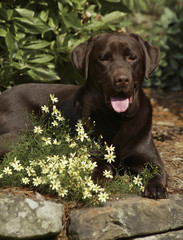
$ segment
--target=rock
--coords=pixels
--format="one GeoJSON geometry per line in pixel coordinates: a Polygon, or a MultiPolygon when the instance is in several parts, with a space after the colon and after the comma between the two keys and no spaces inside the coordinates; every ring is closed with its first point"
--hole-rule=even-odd
{"type": "Polygon", "coordinates": [[[1,193],[0,198],[0,239],[6,237],[6,239],[27,239],[25,238],[33,239],[41,237],[53,237],[57,235],[61,231],[63,227],[62,225],[63,207],[61,204],[56,203],[52,201],[45,200],[41,195],[36,195],[35,199],[27,198],[17,195],[10,194],[6,195],[1,193]]]}
{"type": "Polygon", "coordinates": [[[133,238],[133,240],[182,240],[183,238],[183,230],[180,230],[176,231],[166,233],[160,234],[159,234],[152,236],[145,237],[139,238],[133,238]]]}
{"type": "MultiPolygon", "coordinates": [[[[102,207],[98,207],[80,210],[74,210],[72,214],[70,219],[70,223],[68,228],[69,240],[102,240],[125,239],[131,237],[136,237],[140,236],[143,237],[156,234],[170,231],[183,229],[183,195],[177,195],[171,195],[169,199],[153,200],[136,196],[131,196],[121,200],[108,202],[102,207]]],[[[164,238],[156,238],[159,239],[166,239],[164,238]]],[[[169,234],[173,234],[171,231],[169,234]]]]}

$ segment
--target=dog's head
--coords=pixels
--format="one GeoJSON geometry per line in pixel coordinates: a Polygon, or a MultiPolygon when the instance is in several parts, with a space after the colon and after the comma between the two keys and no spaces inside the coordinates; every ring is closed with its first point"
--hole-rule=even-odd
{"type": "Polygon", "coordinates": [[[148,78],[157,66],[160,58],[160,50],[155,46],[153,46],[136,34],[113,33],[111,34],[102,34],[92,37],[87,41],[81,44],[75,48],[72,54],[72,61],[76,68],[87,82],[87,84],[90,88],[95,89],[102,95],[106,105],[107,106],[117,112],[125,112],[130,109],[138,96],[138,90],[141,88],[144,77],[148,78]]]}

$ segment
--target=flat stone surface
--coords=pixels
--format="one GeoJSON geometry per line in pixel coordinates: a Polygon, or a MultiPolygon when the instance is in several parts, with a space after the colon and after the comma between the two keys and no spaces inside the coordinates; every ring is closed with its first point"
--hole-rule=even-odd
{"type": "Polygon", "coordinates": [[[21,196],[9,194],[5,195],[3,193],[0,197],[0,239],[6,237],[9,239],[23,239],[30,238],[49,237],[56,236],[63,228],[62,222],[63,210],[63,205],[54,202],[46,200],[39,194],[36,195],[35,199],[25,198],[21,196]]]}
{"type": "Polygon", "coordinates": [[[177,195],[170,195],[170,199],[157,200],[153,200],[140,197],[136,196],[131,196],[121,200],[108,202],[102,207],[98,207],[80,210],[76,210],[72,213],[68,230],[70,240],[106,240],[121,239],[129,237],[136,237],[140,236],[143,237],[150,235],[157,234],[174,230],[183,229],[183,195],[175,194],[177,195]]]}
{"type": "Polygon", "coordinates": [[[159,234],[152,236],[145,237],[141,238],[133,238],[133,240],[183,240],[183,230],[179,230],[177,231],[169,232],[167,233],[159,234]]]}

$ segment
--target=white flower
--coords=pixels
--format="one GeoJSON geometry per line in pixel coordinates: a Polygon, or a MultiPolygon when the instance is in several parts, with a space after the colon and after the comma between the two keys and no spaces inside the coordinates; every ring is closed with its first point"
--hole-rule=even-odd
{"type": "Polygon", "coordinates": [[[49,108],[45,105],[43,106],[41,106],[42,111],[46,113],[49,113],[49,108]]]}
{"type": "Polygon", "coordinates": [[[83,194],[83,199],[90,198],[92,197],[92,195],[90,191],[90,189],[86,188],[85,187],[83,194]]]}
{"type": "Polygon", "coordinates": [[[101,189],[101,187],[96,184],[93,184],[92,189],[95,193],[98,193],[101,189]]]}
{"type": "Polygon", "coordinates": [[[8,167],[5,167],[3,171],[5,173],[3,174],[11,175],[12,174],[12,170],[8,167]]]}
{"type": "Polygon", "coordinates": [[[52,190],[58,190],[60,187],[60,182],[55,180],[52,180],[51,183],[52,190]]]}
{"type": "Polygon", "coordinates": [[[98,200],[101,202],[106,202],[106,201],[109,197],[109,196],[106,192],[102,192],[98,194],[98,200]]]}
{"type": "Polygon", "coordinates": [[[105,148],[108,153],[113,152],[114,152],[115,148],[112,144],[109,148],[109,146],[106,146],[105,148]]]}
{"type": "Polygon", "coordinates": [[[69,146],[71,148],[73,148],[77,146],[76,142],[71,142],[69,146]]]}
{"type": "Polygon", "coordinates": [[[40,126],[36,127],[35,125],[34,129],[34,133],[41,134],[42,134],[43,131],[40,126]]]}
{"type": "Polygon", "coordinates": [[[29,165],[26,169],[28,176],[35,176],[35,170],[30,166],[29,165]]]}
{"type": "Polygon", "coordinates": [[[70,143],[72,140],[69,134],[67,135],[66,136],[66,142],[70,143]]]}
{"type": "Polygon", "coordinates": [[[30,163],[31,166],[37,166],[38,164],[39,163],[35,160],[31,160],[30,163]]]}
{"type": "Polygon", "coordinates": [[[60,145],[61,144],[60,140],[58,143],[57,139],[54,139],[53,142],[54,145],[60,145]]]}
{"type": "Polygon", "coordinates": [[[109,152],[109,153],[104,155],[104,159],[106,159],[108,163],[115,162],[115,160],[114,160],[116,156],[115,156],[113,152],[109,152]]]}
{"type": "Polygon", "coordinates": [[[28,184],[30,182],[29,178],[25,177],[26,178],[22,178],[23,185],[24,184],[28,184]]]}
{"type": "Polygon", "coordinates": [[[143,192],[144,192],[144,188],[145,190],[144,186],[140,186],[140,191],[143,192]]]}
{"type": "Polygon", "coordinates": [[[3,174],[0,174],[0,179],[4,178],[3,177],[3,174]]]}
{"type": "Polygon", "coordinates": [[[78,120],[77,124],[74,126],[77,128],[83,128],[82,121],[80,120],[82,119],[78,120]]]}
{"type": "Polygon", "coordinates": [[[20,163],[20,161],[16,159],[16,156],[14,159],[14,162],[11,163],[11,165],[16,171],[20,171],[24,169],[23,168],[20,163]]]}
{"type": "Polygon", "coordinates": [[[14,168],[16,171],[20,171],[24,169],[20,164],[19,165],[15,165],[14,168]]]}
{"type": "Polygon", "coordinates": [[[134,184],[130,183],[129,188],[130,191],[132,191],[133,187],[133,185],[134,184]]]}
{"type": "Polygon", "coordinates": [[[42,168],[42,172],[43,174],[47,174],[49,172],[49,168],[50,167],[46,166],[42,168]]]}
{"type": "Polygon", "coordinates": [[[67,189],[61,189],[58,191],[58,195],[62,197],[65,197],[67,195],[68,191],[67,189]]]}
{"type": "Polygon", "coordinates": [[[40,185],[42,182],[41,178],[39,177],[35,177],[37,178],[33,178],[33,185],[36,186],[40,185]]]}
{"type": "Polygon", "coordinates": [[[64,121],[66,119],[62,116],[60,115],[62,114],[60,114],[56,116],[56,119],[59,121],[64,121]]]}
{"type": "Polygon", "coordinates": [[[61,114],[59,110],[57,109],[55,105],[53,105],[53,108],[52,115],[60,115],[61,114]]]}
{"type": "Polygon", "coordinates": [[[75,130],[78,132],[78,140],[79,138],[82,143],[86,137],[87,140],[88,139],[88,135],[85,133],[84,128],[79,128],[75,130]]]}
{"type": "Polygon", "coordinates": [[[58,126],[58,123],[55,119],[51,124],[55,127],[56,126],[58,126]]]}
{"type": "Polygon", "coordinates": [[[58,98],[53,95],[55,94],[50,94],[50,98],[53,104],[58,102],[58,98]]]}
{"type": "Polygon", "coordinates": [[[135,176],[133,179],[133,183],[138,186],[142,186],[142,179],[138,174],[136,178],[135,176]]]}
{"type": "MultiPolygon", "coordinates": [[[[52,180],[57,178],[58,177],[57,173],[53,172],[50,172],[48,176],[49,179],[52,180]]],[[[50,166],[49,165],[49,167],[50,167],[50,166]]],[[[51,169],[52,169],[52,168],[51,167],[51,169]]]]}
{"type": "Polygon", "coordinates": [[[47,159],[48,162],[52,160],[52,156],[48,156],[47,159]]]}
{"type": "Polygon", "coordinates": [[[105,176],[107,178],[113,178],[113,176],[110,170],[109,171],[105,170],[104,172],[103,170],[103,176],[105,176]]]}
{"type": "Polygon", "coordinates": [[[66,166],[68,163],[68,161],[65,155],[63,155],[60,159],[60,160],[62,164],[62,166],[66,166]]]}
{"type": "Polygon", "coordinates": [[[51,139],[50,137],[46,138],[44,136],[42,139],[45,143],[45,145],[51,145],[52,144],[51,139]]]}
{"type": "Polygon", "coordinates": [[[59,155],[54,155],[53,158],[54,161],[58,161],[59,159],[59,155]]]}

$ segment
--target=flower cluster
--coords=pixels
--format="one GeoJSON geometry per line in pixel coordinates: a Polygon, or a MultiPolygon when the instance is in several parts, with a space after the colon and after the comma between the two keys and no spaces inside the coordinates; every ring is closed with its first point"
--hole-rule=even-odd
{"type": "MultiPolygon", "coordinates": [[[[0,180],[6,177],[6,182],[11,175],[20,181],[19,185],[28,186],[38,189],[45,189],[45,191],[49,190],[49,192],[55,193],[59,196],[65,199],[90,201],[94,203],[105,202],[109,197],[109,195],[104,188],[94,182],[91,178],[91,174],[95,167],[97,167],[97,163],[91,161],[91,155],[95,152],[99,153],[100,156],[105,154],[105,159],[109,162],[113,162],[115,157],[114,152],[114,147],[105,145],[105,149],[101,149],[99,143],[91,139],[85,131],[82,122],[78,121],[75,127],[76,134],[71,133],[65,118],[55,104],[59,101],[54,95],[50,94],[51,106],[44,105],[41,108],[43,115],[49,114],[49,119],[46,127],[44,122],[33,122],[34,127],[32,132],[25,141],[25,139],[21,140],[12,152],[8,153],[4,162],[4,166],[0,172],[0,180]]],[[[105,170],[103,175],[107,178],[113,178],[112,173],[109,171],[105,170]]]]}

